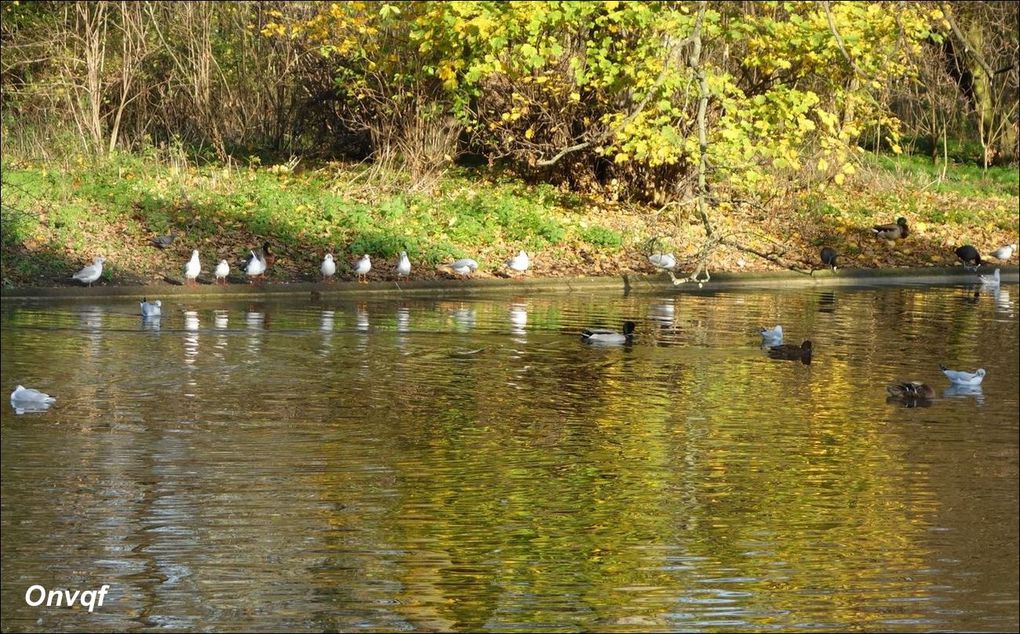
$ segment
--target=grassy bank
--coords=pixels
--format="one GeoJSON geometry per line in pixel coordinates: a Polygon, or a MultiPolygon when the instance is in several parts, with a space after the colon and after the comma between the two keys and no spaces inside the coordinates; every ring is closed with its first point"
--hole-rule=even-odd
{"type": "MultiPolygon", "coordinates": [[[[474,257],[481,265],[479,276],[503,275],[501,263],[523,248],[532,255],[533,276],[594,275],[651,270],[644,256],[655,246],[692,260],[701,244],[702,228],[686,207],[661,210],[577,196],[546,185],[531,185],[493,170],[458,168],[448,171],[432,195],[408,194],[399,177],[381,178],[366,168],[332,164],[307,168],[301,165],[195,166],[177,156],[120,156],[97,164],[55,165],[8,159],[3,161],[2,282],[5,287],[70,284],[69,276],[98,254],[108,258],[103,280],[111,284],[160,284],[179,279],[192,249],[200,249],[205,280],[219,259],[228,259],[237,277],[237,260],[267,239],[278,257],[268,277],[276,282],[316,280],[323,253],[332,252],[340,259],[339,276],[349,278],[349,263],[365,252],[373,257],[372,279],[389,279],[400,250],[410,253],[414,278],[437,277],[436,265],[455,257],[474,257]],[[151,237],[172,231],[178,234],[170,248],[162,252],[150,244],[151,237]]],[[[1018,173],[1016,168],[987,170],[953,164],[940,182],[941,168],[920,157],[871,157],[852,182],[817,193],[790,196],[788,205],[717,213],[718,228],[757,250],[773,252],[790,262],[816,262],[818,247],[825,243],[839,250],[847,267],[925,266],[952,264],[954,247],[966,241],[986,252],[1017,239],[1018,173]],[[913,232],[909,239],[893,244],[870,236],[871,224],[890,222],[900,214],[909,220],[913,232]]],[[[720,248],[712,255],[711,270],[772,270],[777,265],[731,248],[720,248]]]]}

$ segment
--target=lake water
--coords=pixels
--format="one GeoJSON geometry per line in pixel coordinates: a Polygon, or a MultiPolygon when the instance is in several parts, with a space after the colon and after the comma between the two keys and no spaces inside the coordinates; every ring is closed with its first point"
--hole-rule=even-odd
{"type": "Polygon", "coordinates": [[[2,623],[4,631],[51,630],[682,631],[858,630],[862,631],[1015,630],[1018,626],[1018,286],[993,291],[962,287],[843,288],[638,295],[586,294],[352,301],[327,298],[280,301],[166,300],[159,323],[142,322],[136,302],[3,303],[2,386],[8,395],[19,382],[58,397],[49,411],[18,414],[5,402],[2,417],[2,623]],[[29,606],[24,595],[34,583],[49,589],[92,590],[111,585],[102,608],[29,606]],[[787,343],[814,342],[812,363],[769,359],[756,331],[782,323],[787,343]],[[585,325],[619,326],[628,317],[638,323],[632,347],[589,347],[578,338],[585,325]],[[888,403],[884,387],[898,380],[924,380],[937,390],[931,403],[888,403]],[[952,391],[938,364],[988,371],[980,391],[952,391]]]}

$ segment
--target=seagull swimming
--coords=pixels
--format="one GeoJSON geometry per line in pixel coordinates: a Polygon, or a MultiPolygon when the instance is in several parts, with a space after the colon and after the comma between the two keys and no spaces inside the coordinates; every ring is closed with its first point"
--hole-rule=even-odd
{"type": "Polygon", "coordinates": [[[78,280],[91,286],[92,283],[98,280],[101,276],[105,259],[101,256],[95,258],[93,264],[85,267],[73,275],[72,279],[78,280]]]}
{"type": "Polygon", "coordinates": [[[950,382],[956,385],[975,386],[981,384],[986,373],[985,369],[981,368],[972,373],[970,372],[952,370],[940,364],[940,368],[950,382]]]}
{"type": "Polygon", "coordinates": [[[156,300],[153,302],[148,302],[146,297],[140,304],[140,310],[142,318],[148,318],[161,316],[161,300],[156,300]]]}
{"type": "Polygon", "coordinates": [[[769,343],[781,343],[783,339],[783,331],[782,326],[778,324],[772,328],[764,328],[760,329],[760,333],[763,339],[764,340],[769,343]]]}
{"type": "Polygon", "coordinates": [[[10,399],[11,405],[17,414],[21,414],[27,412],[42,412],[47,410],[57,399],[37,390],[23,387],[22,385],[18,385],[11,395],[10,399]]]}

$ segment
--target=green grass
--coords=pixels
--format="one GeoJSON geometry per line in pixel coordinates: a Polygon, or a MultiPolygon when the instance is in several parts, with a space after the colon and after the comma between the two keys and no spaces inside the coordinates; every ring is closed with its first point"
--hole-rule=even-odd
{"type": "Polygon", "coordinates": [[[882,155],[871,155],[873,163],[879,168],[898,177],[911,179],[922,185],[929,185],[934,191],[953,192],[969,196],[991,195],[996,196],[1017,196],[1020,192],[1020,173],[1016,167],[991,167],[986,170],[976,164],[950,162],[944,178],[942,178],[942,162],[934,162],[927,157],[916,155],[882,155]]]}

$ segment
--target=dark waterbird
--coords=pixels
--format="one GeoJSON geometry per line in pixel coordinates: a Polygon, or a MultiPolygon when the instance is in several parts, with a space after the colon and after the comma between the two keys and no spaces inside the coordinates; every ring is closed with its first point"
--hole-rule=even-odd
{"type": "Polygon", "coordinates": [[[924,399],[929,400],[935,397],[935,392],[933,388],[925,383],[914,381],[909,381],[887,386],[886,391],[890,397],[905,399],[924,399]]]}
{"type": "Polygon", "coordinates": [[[806,339],[801,345],[791,344],[786,344],[770,347],[768,351],[769,357],[774,359],[793,360],[799,360],[805,365],[810,364],[812,352],[812,342],[806,339]]]}
{"type": "Polygon", "coordinates": [[[172,243],[176,237],[176,230],[171,230],[170,234],[156,236],[151,239],[151,243],[162,250],[168,248],[172,243]]]}
{"type": "Polygon", "coordinates": [[[977,249],[971,245],[967,244],[960,247],[955,250],[955,254],[964,264],[968,268],[976,268],[981,265],[982,262],[981,257],[977,249]]]}
{"type": "Polygon", "coordinates": [[[908,237],[908,229],[907,220],[903,217],[898,217],[895,223],[879,225],[873,226],[872,230],[877,236],[887,239],[894,240],[908,237]]]}
{"type": "Polygon", "coordinates": [[[824,247],[820,253],[820,258],[823,264],[830,267],[834,272],[837,267],[837,259],[838,255],[834,248],[824,247]]]}

